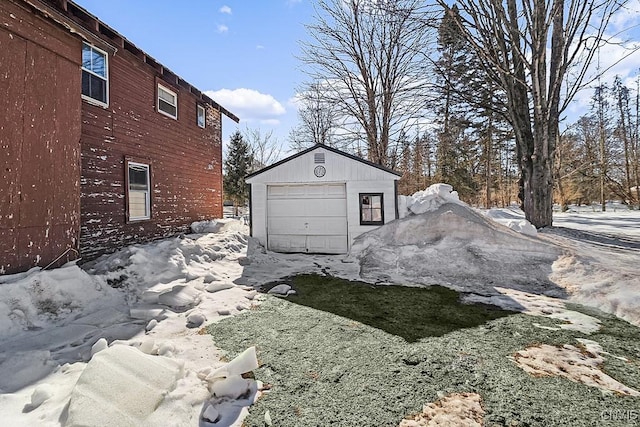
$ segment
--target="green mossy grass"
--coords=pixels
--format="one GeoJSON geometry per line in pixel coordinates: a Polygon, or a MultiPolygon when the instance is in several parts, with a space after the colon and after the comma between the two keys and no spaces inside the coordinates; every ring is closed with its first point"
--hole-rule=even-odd
{"type": "MultiPolygon", "coordinates": [[[[440,286],[422,287],[414,287],[391,285],[373,285],[361,282],[354,282],[334,277],[308,274],[295,276],[289,280],[276,282],[290,284],[297,293],[287,297],[287,301],[338,315],[373,327],[403,338],[410,343],[426,337],[441,336],[459,329],[474,327],[514,313],[496,307],[473,304],[464,304],[459,301],[459,292],[440,286]]],[[[271,286],[265,286],[265,290],[269,290],[271,286]]]]}

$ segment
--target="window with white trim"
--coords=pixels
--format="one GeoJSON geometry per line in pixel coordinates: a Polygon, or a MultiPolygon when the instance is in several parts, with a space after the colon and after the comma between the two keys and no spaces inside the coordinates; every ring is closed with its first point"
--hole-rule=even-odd
{"type": "Polygon", "coordinates": [[[82,97],[87,100],[104,106],[108,106],[108,57],[107,53],[97,48],[86,43],[83,43],[82,50],[82,97]]]}
{"type": "Polygon", "coordinates": [[[150,209],[150,170],[149,165],[140,163],[128,162],[127,186],[128,190],[128,214],[129,220],[142,220],[151,218],[150,209]]]}
{"type": "Polygon", "coordinates": [[[177,99],[177,94],[162,85],[158,84],[157,95],[157,108],[159,112],[172,118],[177,119],[177,106],[178,108],[177,99]]]}
{"type": "Polygon", "coordinates": [[[384,225],[383,197],[383,193],[359,193],[360,204],[360,225],[384,225]]]}
{"type": "Polygon", "coordinates": [[[204,106],[198,104],[197,107],[197,125],[201,128],[205,128],[206,126],[206,111],[204,106]]]}

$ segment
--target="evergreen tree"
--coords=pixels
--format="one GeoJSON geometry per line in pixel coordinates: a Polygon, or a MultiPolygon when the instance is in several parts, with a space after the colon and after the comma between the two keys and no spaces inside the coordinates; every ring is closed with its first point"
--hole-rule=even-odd
{"type": "Polygon", "coordinates": [[[224,164],[225,174],[223,181],[225,196],[234,203],[235,215],[238,215],[238,207],[246,205],[248,198],[248,189],[244,179],[251,171],[251,166],[253,163],[253,155],[248,144],[244,140],[242,135],[238,129],[231,137],[229,148],[224,164]]]}
{"type": "Polygon", "coordinates": [[[462,78],[468,65],[468,60],[465,48],[465,41],[459,31],[456,20],[459,19],[457,6],[446,9],[439,27],[438,49],[441,58],[435,63],[438,71],[438,105],[436,109],[439,118],[440,130],[438,137],[436,168],[436,177],[439,181],[455,185],[455,173],[458,168],[457,162],[458,154],[457,145],[463,135],[468,125],[465,115],[467,107],[460,96],[464,82],[462,78]]]}

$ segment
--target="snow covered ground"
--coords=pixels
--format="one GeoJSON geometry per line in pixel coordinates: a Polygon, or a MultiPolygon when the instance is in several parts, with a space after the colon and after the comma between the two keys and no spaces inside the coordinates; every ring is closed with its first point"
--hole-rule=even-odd
{"type": "MultiPolygon", "coordinates": [[[[86,417],[93,417],[99,425],[122,425],[124,419],[132,425],[197,426],[240,425],[246,407],[258,393],[261,383],[239,377],[241,371],[223,367],[235,354],[225,355],[201,327],[250,308],[265,296],[256,293],[254,287],[296,273],[327,273],[350,279],[420,285],[438,283],[472,294],[470,298],[500,304],[590,328],[598,326],[566,309],[554,296],[597,307],[640,326],[640,212],[617,209],[605,213],[580,211],[555,214],[555,227],[535,235],[526,224],[521,211],[506,209],[479,215],[458,202],[441,187],[419,199],[418,215],[409,216],[391,228],[361,238],[351,256],[279,254],[265,251],[247,236],[249,227],[231,219],[194,225],[198,233],[128,248],[80,267],[72,263],[53,271],[37,271],[0,277],[0,421],[7,426],[53,426],[81,424],[86,417]],[[146,375],[153,379],[156,391],[136,385],[136,378],[146,375]],[[110,416],[115,401],[125,418],[110,416]],[[138,389],[135,400],[120,391],[138,389]],[[97,399],[86,400],[100,391],[111,390],[97,399]],[[487,219],[499,218],[507,227],[487,219]],[[525,307],[532,297],[534,306],[525,307]]],[[[532,359],[544,349],[544,357],[553,357],[553,351],[542,347],[521,352],[519,360],[532,359]]]]}

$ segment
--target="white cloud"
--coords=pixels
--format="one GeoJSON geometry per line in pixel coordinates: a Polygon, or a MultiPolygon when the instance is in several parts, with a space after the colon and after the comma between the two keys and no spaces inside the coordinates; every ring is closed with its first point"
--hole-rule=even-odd
{"type": "Polygon", "coordinates": [[[218,24],[217,27],[217,31],[222,34],[227,33],[229,29],[226,25],[220,24],[218,24]]]}
{"type": "Polygon", "coordinates": [[[617,13],[612,16],[610,23],[615,31],[624,31],[632,28],[640,23],[640,0],[632,0],[625,4],[617,13]]]}
{"type": "Polygon", "coordinates": [[[235,89],[223,89],[216,91],[206,91],[205,94],[236,115],[243,121],[260,121],[266,124],[272,124],[264,121],[277,121],[279,116],[286,114],[284,106],[271,95],[262,93],[253,89],[241,88],[235,89]]]}
{"type": "Polygon", "coordinates": [[[574,122],[579,116],[589,112],[593,94],[593,88],[598,85],[597,74],[601,73],[600,81],[604,84],[611,86],[616,76],[620,76],[624,84],[631,87],[635,87],[635,79],[640,68],[640,50],[633,50],[640,48],[640,46],[637,42],[625,44],[623,40],[619,38],[612,38],[610,44],[605,45],[600,49],[599,60],[597,55],[589,66],[585,77],[584,84],[589,83],[588,87],[577,93],[565,114],[567,115],[567,124],[574,122]]]}
{"type": "Polygon", "coordinates": [[[274,126],[279,126],[281,122],[277,119],[262,119],[264,120],[260,120],[260,124],[266,125],[267,126],[271,126],[276,127],[274,126]]]}
{"type": "Polygon", "coordinates": [[[229,6],[225,5],[223,5],[219,10],[220,13],[227,14],[231,15],[232,14],[232,10],[229,6]]]}
{"type": "Polygon", "coordinates": [[[263,47],[265,46],[258,44],[256,47],[257,50],[261,50],[265,48],[263,47]]]}
{"type": "Polygon", "coordinates": [[[286,2],[288,6],[293,6],[297,4],[301,3],[302,0],[287,0],[286,2]]]}

